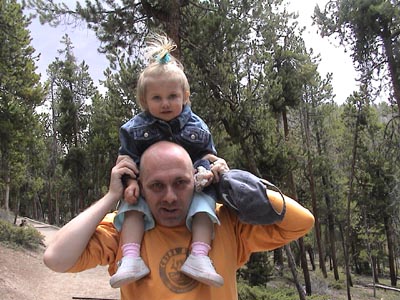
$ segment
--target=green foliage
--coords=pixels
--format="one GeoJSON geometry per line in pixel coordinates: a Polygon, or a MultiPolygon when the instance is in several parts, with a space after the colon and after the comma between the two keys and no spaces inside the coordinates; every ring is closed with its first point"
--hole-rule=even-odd
{"type": "Polygon", "coordinates": [[[15,1],[2,0],[0,4],[0,100],[0,177],[2,184],[0,184],[1,194],[6,195],[5,201],[1,200],[7,208],[11,206],[8,199],[15,197],[29,181],[29,167],[26,163],[30,154],[27,150],[35,151],[36,147],[34,137],[39,123],[34,112],[36,107],[41,104],[43,100],[42,87],[39,82],[40,76],[35,73],[35,62],[37,58],[33,56],[34,50],[30,45],[30,35],[28,30],[29,20],[23,15],[21,6],[15,1]]]}
{"type": "Polygon", "coordinates": [[[268,252],[264,253],[253,253],[248,261],[245,266],[238,271],[238,276],[243,280],[247,281],[250,286],[258,285],[262,285],[268,281],[272,275],[273,270],[273,266],[272,262],[268,258],[268,252]]]}
{"type": "Polygon", "coordinates": [[[351,53],[356,69],[360,71],[362,75],[360,79],[362,83],[368,85],[368,90],[373,91],[372,79],[376,79],[383,84],[389,78],[391,84],[393,99],[389,99],[393,104],[397,103],[398,114],[400,110],[400,57],[399,53],[400,37],[400,2],[397,0],[373,0],[369,1],[359,0],[342,0],[340,1],[330,1],[323,11],[318,6],[316,9],[314,19],[319,26],[322,36],[333,36],[338,37],[341,44],[345,45],[351,49],[351,53]]]}
{"type": "Polygon", "coordinates": [[[35,250],[39,248],[43,243],[44,238],[36,229],[29,226],[17,227],[8,222],[4,220],[0,219],[0,242],[10,245],[14,247],[22,247],[29,250],[35,250]]]}
{"type": "MultiPolygon", "coordinates": [[[[299,295],[295,289],[287,286],[262,286],[258,285],[254,286],[250,286],[243,282],[238,282],[238,292],[240,300],[295,300],[299,299],[299,295]]],[[[331,298],[327,295],[314,295],[307,297],[307,299],[320,300],[327,300],[331,298]]]]}

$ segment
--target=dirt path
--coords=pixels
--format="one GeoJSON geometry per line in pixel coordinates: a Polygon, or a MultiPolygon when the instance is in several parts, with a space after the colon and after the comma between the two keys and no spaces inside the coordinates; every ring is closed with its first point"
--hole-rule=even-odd
{"type": "MultiPolygon", "coordinates": [[[[119,290],[112,289],[109,285],[109,276],[106,267],[100,267],[76,274],[62,274],[53,272],[46,267],[42,261],[43,249],[37,252],[24,251],[11,249],[0,245],[0,298],[4,300],[51,300],[90,299],[119,299],[119,290]]],[[[45,244],[48,244],[51,239],[57,231],[56,227],[51,226],[37,222],[31,221],[30,225],[38,229],[45,237],[45,244]]]]}

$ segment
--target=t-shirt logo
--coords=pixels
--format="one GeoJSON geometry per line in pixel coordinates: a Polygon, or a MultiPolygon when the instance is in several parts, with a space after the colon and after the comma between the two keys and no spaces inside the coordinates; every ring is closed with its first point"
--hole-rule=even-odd
{"type": "Polygon", "coordinates": [[[165,285],[174,293],[185,293],[190,291],[194,289],[200,282],[188,277],[180,272],[181,267],[185,261],[189,250],[185,247],[180,247],[169,250],[162,258],[160,262],[159,273],[160,271],[160,277],[165,285]]]}

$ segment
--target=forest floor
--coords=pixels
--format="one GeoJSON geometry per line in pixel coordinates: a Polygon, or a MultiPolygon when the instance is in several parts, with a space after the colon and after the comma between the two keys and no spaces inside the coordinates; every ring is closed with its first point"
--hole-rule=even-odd
{"type": "MultiPolygon", "coordinates": [[[[106,267],[100,267],[76,274],[62,274],[53,272],[44,265],[42,259],[44,247],[36,251],[30,251],[18,249],[13,249],[0,244],[0,298],[4,300],[54,300],[87,299],[110,300],[119,299],[119,289],[112,289],[109,285],[109,276],[106,267]]],[[[376,297],[373,297],[373,289],[369,287],[365,287],[366,283],[370,282],[370,278],[357,278],[353,279],[356,284],[351,289],[352,300],[391,300],[400,299],[400,293],[392,291],[385,291],[381,289],[376,289],[376,297]]],[[[341,286],[336,289],[327,287],[323,280],[314,278],[312,281],[315,286],[313,289],[320,295],[329,295],[328,299],[337,300],[347,299],[346,289],[341,286]]],[[[35,226],[45,237],[45,244],[48,244],[57,230],[55,227],[32,221],[29,226],[35,226]]],[[[279,285],[278,282],[268,282],[269,286],[279,285]]]]}

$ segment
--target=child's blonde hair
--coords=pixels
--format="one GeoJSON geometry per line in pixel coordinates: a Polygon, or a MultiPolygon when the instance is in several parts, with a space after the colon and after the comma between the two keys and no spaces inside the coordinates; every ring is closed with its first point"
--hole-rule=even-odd
{"type": "Polygon", "coordinates": [[[177,81],[181,84],[185,99],[184,105],[190,103],[189,97],[190,93],[190,88],[188,80],[183,70],[183,66],[178,59],[169,54],[176,49],[176,44],[164,34],[162,35],[153,33],[149,36],[145,53],[145,57],[149,60],[149,65],[143,70],[139,76],[137,84],[137,99],[141,108],[146,111],[148,108],[146,101],[146,86],[148,78],[156,77],[162,75],[177,81]]]}

